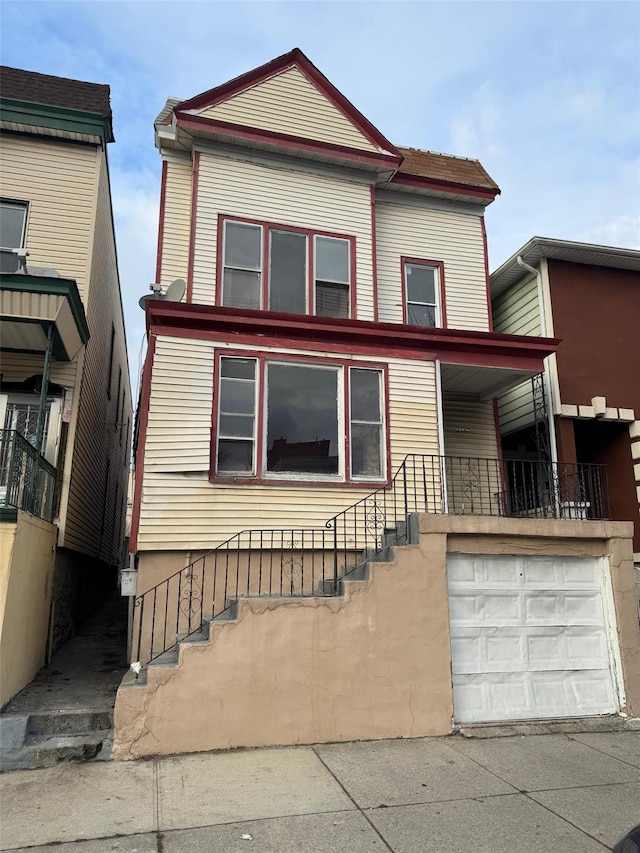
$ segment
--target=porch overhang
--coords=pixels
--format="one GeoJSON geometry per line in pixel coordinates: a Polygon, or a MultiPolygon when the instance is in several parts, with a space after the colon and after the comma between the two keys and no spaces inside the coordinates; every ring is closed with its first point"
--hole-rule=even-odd
{"type": "Polygon", "coordinates": [[[89,339],[89,330],[83,306],[75,280],[18,273],[0,274],[0,299],[1,349],[7,351],[45,354],[47,347],[47,334],[49,325],[53,323],[53,356],[60,361],[72,361],[89,339]]]}
{"type": "Polygon", "coordinates": [[[222,341],[255,347],[287,345],[320,353],[329,351],[376,356],[440,361],[445,368],[448,382],[458,381],[464,385],[465,392],[493,396],[544,370],[544,359],[556,351],[560,341],[554,338],[499,334],[471,330],[439,329],[405,325],[238,309],[149,299],[145,301],[147,332],[222,341]]]}
{"type": "Polygon", "coordinates": [[[441,365],[441,381],[443,393],[474,398],[480,400],[489,400],[501,395],[523,383],[530,380],[544,369],[542,363],[529,369],[485,366],[481,366],[470,364],[450,364],[443,361],[441,365]]]}

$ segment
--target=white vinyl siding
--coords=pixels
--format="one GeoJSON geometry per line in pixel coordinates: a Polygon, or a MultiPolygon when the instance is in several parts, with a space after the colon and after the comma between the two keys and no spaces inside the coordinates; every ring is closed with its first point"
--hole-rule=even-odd
{"type": "MultiPolygon", "coordinates": [[[[369,493],[372,489],[340,486],[300,486],[209,483],[209,470],[214,366],[214,350],[223,351],[231,345],[162,336],[156,342],[145,456],[138,549],[204,549],[215,546],[242,529],[300,527],[322,528],[327,520],[369,493]]],[[[389,364],[389,430],[391,450],[391,473],[395,472],[407,453],[439,454],[434,362],[352,356],[354,367],[360,362],[389,364]]],[[[310,352],[267,347],[261,350],[267,354],[305,354],[310,352]]],[[[324,357],[345,360],[344,354],[324,353],[324,357]]]]}
{"type": "Polygon", "coordinates": [[[131,400],[113,228],[107,165],[105,154],[98,152],[99,182],[96,191],[96,213],[91,254],[90,286],[85,306],[91,336],[80,362],[82,366],[82,380],[78,391],[76,418],[71,421],[66,453],[65,480],[68,485],[63,492],[60,513],[60,544],[110,563],[116,563],[121,556],[124,525],[122,495],[126,494],[129,454],[125,433],[127,419],[131,419],[131,400]],[[113,359],[110,376],[108,371],[112,324],[115,329],[113,359]],[[112,389],[111,398],[106,397],[109,381],[112,389]],[[122,390],[117,395],[118,373],[122,390]]]}
{"type": "MultiPolygon", "coordinates": [[[[542,334],[540,311],[538,296],[537,277],[533,275],[520,281],[497,298],[493,306],[494,330],[499,333],[538,336],[542,334]]],[[[527,427],[534,422],[531,381],[527,381],[503,395],[499,399],[499,416],[501,433],[505,435],[527,427]]]]}
{"type": "Polygon", "coordinates": [[[496,430],[493,401],[481,401],[463,397],[450,396],[445,393],[443,397],[443,410],[445,455],[489,458],[496,459],[498,455],[497,451],[496,430]]]}
{"type": "Polygon", "coordinates": [[[305,138],[375,152],[379,151],[326,96],[296,67],[290,67],[217,105],[204,110],[199,114],[203,117],[305,138]]]}
{"type": "Polygon", "coordinates": [[[383,322],[401,323],[403,319],[401,257],[443,262],[446,294],[446,322],[448,328],[485,331],[489,329],[483,237],[480,217],[454,212],[392,203],[376,202],[376,213],[379,319],[383,322]]]}
{"type": "Polygon", "coordinates": [[[60,276],[76,280],[81,296],[85,299],[88,282],[88,268],[96,191],[97,165],[97,148],[89,145],[76,145],[44,139],[33,139],[4,133],[0,142],[0,181],[3,198],[20,200],[29,202],[25,243],[29,252],[28,265],[57,269],[60,276]]]}
{"type": "Polygon", "coordinates": [[[205,304],[215,304],[217,238],[218,216],[236,217],[356,237],[356,281],[350,285],[357,288],[357,319],[373,320],[373,292],[370,191],[368,186],[327,177],[261,165],[216,156],[202,152],[199,161],[199,171],[193,284],[193,302],[205,304]]]}
{"type": "Polygon", "coordinates": [[[191,161],[179,162],[171,160],[166,162],[166,175],[164,217],[164,224],[162,233],[161,282],[164,289],[177,278],[187,279],[188,271],[191,216],[191,202],[193,169],[191,161]]]}

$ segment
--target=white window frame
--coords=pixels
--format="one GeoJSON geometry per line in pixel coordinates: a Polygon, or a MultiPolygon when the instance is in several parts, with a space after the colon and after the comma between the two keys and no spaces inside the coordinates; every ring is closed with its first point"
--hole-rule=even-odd
{"type": "Polygon", "coordinates": [[[411,325],[421,328],[442,328],[441,292],[440,267],[435,264],[424,263],[412,261],[404,261],[404,286],[405,308],[407,325],[411,325]],[[410,267],[414,267],[432,270],[434,273],[434,292],[435,302],[420,302],[409,299],[409,289],[408,276],[410,267]],[[435,321],[433,326],[423,324],[411,323],[409,316],[409,305],[414,305],[428,307],[433,307],[435,310],[435,321]]]}
{"type": "Polygon", "coordinates": [[[384,392],[383,371],[379,368],[364,366],[354,365],[349,367],[349,452],[349,461],[350,479],[356,482],[361,480],[367,482],[386,481],[386,400],[384,392]],[[364,475],[353,475],[353,429],[354,424],[374,425],[380,427],[380,477],[371,477],[364,475]],[[367,421],[353,418],[351,407],[351,398],[352,376],[354,371],[364,371],[375,372],[378,377],[378,393],[380,421],[367,421]]]}
{"type": "Polygon", "coordinates": [[[313,238],[313,275],[312,286],[313,312],[315,316],[329,316],[317,314],[317,285],[319,281],[323,283],[332,284],[341,287],[346,287],[347,291],[347,318],[351,318],[352,289],[351,272],[352,259],[351,256],[351,241],[344,237],[337,237],[321,234],[314,233],[313,238]],[[316,270],[317,246],[317,242],[319,238],[326,240],[336,240],[347,244],[347,283],[325,278],[319,279],[316,270]]]}
{"type": "Polygon", "coordinates": [[[228,269],[242,272],[259,273],[259,310],[263,310],[264,278],[265,261],[264,254],[264,229],[262,224],[244,221],[226,217],[223,221],[223,237],[221,273],[220,283],[221,293],[220,305],[224,306],[224,299],[225,295],[224,290],[225,270],[228,269]],[[260,269],[256,270],[248,267],[234,266],[226,263],[227,226],[230,224],[247,228],[254,228],[259,230],[260,234],[260,269]]]}
{"type": "MultiPolygon", "coordinates": [[[[252,356],[244,357],[236,355],[228,356],[223,354],[220,358],[218,381],[221,389],[223,378],[234,378],[222,376],[222,362],[226,359],[231,359],[254,362],[254,380],[237,378],[237,381],[245,382],[254,381],[254,399],[253,432],[251,437],[241,437],[221,435],[220,422],[222,414],[220,391],[216,393],[217,403],[217,418],[215,468],[217,477],[230,477],[255,478],[257,469],[257,449],[258,421],[261,414],[259,408],[261,399],[260,388],[260,360],[252,356]],[[252,443],[252,471],[243,470],[239,471],[219,471],[219,444],[220,440],[238,440],[252,443]]],[[[227,414],[238,414],[236,413],[223,413],[227,414]]]]}

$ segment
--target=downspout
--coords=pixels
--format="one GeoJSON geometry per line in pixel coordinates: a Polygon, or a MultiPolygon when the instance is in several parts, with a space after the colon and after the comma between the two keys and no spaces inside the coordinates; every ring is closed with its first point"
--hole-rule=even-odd
{"type": "MultiPolygon", "coordinates": [[[[555,424],[553,406],[553,399],[549,385],[549,376],[547,359],[545,359],[545,367],[543,381],[545,393],[547,399],[549,423],[549,432],[551,456],[551,460],[553,464],[557,465],[558,461],[555,424]]],[[[519,266],[536,276],[537,286],[537,295],[540,314],[542,331],[543,335],[547,336],[547,324],[544,304],[543,293],[542,276],[540,270],[532,266],[525,262],[522,256],[518,255],[516,261],[519,266]]]]}

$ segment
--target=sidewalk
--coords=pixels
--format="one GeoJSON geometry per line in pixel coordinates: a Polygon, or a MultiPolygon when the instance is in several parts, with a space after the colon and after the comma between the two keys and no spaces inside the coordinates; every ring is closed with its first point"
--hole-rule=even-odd
{"type": "Polygon", "coordinates": [[[396,853],[505,853],[509,851],[601,853],[640,818],[640,732],[465,739],[461,737],[339,744],[177,756],[146,761],[67,764],[48,769],[10,772],[0,777],[1,809],[0,849],[56,853],[345,853],[392,851],[396,853]],[[49,848],[40,845],[66,842],[49,848]]]}

